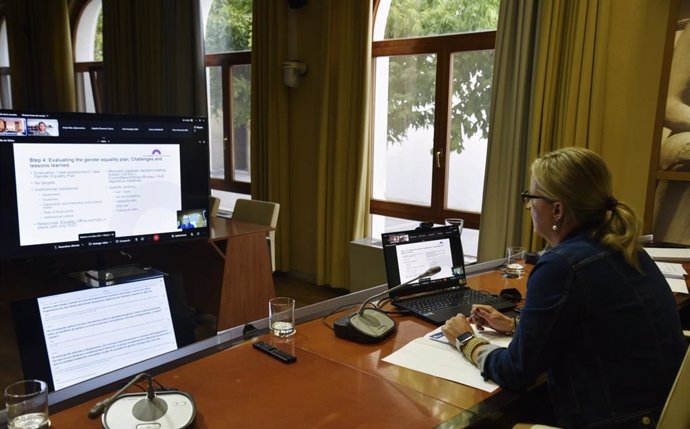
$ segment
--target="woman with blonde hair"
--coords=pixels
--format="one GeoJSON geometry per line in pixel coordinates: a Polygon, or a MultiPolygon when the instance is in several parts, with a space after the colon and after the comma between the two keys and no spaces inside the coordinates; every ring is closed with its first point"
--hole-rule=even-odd
{"type": "Polygon", "coordinates": [[[485,377],[508,389],[523,390],[533,384],[539,375],[546,372],[556,423],[565,427],[609,428],[614,427],[654,427],[681,363],[687,346],[683,337],[677,308],[671,290],[656,265],[639,245],[640,223],[631,207],[615,199],[612,193],[610,173],[603,160],[592,150],[571,147],[544,154],[532,163],[530,189],[521,194],[523,203],[530,211],[535,231],[549,243],[550,249],[542,255],[529,276],[525,303],[519,318],[510,318],[488,306],[475,305],[469,319],[459,315],[447,321],[443,328],[444,334],[467,358],[478,366],[485,377]],[[508,348],[499,348],[476,336],[469,322],[474,322],[480,330],[486,327],[515,334],[508,348]]]}

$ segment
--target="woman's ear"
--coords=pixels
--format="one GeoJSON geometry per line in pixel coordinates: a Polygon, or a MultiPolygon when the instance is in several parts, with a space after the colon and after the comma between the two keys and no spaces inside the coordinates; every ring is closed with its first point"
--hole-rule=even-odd
{"type": "Polygon", "coordinates": [[[552,213],[554,221],[558,221],[562,219],[564,216],[564,209],[561,202],[557,201],[552,204],[552,213]]]}

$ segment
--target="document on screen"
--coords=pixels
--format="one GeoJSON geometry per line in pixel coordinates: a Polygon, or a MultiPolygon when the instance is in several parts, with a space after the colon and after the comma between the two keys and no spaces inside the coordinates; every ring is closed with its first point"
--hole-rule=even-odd
{"type": "Polygon", "coordinates": [[[78,241],[80,232],[89,231],[97,232],[114,231],[117,236],[134,236],[160,232],[160,219],[169,219],[170,233],[177,230],[177,212],[181,207],[181,197],[180,148],[178,144],[108,144],[109,153],[103,154],[103,145],[66,143],[40,144],[22,143],[14,145],[14,161],[15,165],[20,241],[22,246],[51,243],[78,241]]]}
{"type": "Polygon", "coordinates": [[[54,387],[57,390],[106,373],[176,349],[177,345],[163,276],[133,282],[39,298],[38,304],[54,387]]]}
{"type": "Polygon", "coordinates": [[[397,245],[396,250],[401,283],[415,278],[425,271],[430,267],[437,266],[441,267],[441,271],[433,276],[432,279],[451,277],[453,264],[450,240],[446,239],[440,239],[433,241],[428,241],[397,245]]]}

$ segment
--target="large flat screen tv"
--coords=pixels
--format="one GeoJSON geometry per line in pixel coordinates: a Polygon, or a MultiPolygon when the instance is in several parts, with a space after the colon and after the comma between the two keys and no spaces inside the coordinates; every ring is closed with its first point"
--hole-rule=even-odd
{"type": "Polygon", "coordinates": [[[209,156],[207,119],[202,117],[166,117],[69,113],[44,113],[0,110],[0,246],[0,258],[42,256],[73,252],[146,245],[208,237],[209,156]]]}

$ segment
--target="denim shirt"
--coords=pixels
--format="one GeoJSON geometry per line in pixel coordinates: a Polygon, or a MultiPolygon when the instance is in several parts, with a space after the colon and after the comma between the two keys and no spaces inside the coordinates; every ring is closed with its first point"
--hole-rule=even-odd
{"type": "Polygon", "coordinates": [[[559,425],[566,427],[632,427],[646,416],[657,419],[675,378],[686,349],[676,304],[668,284],[655,264],[644,251],[639,254],[642,273],[626,263],[620,253],[609,250],[582,232],[562,242],[542,256],[529,275],[526,298],[517,331],[508,348],[500,348],[490,353],[484,362],[483,375],[505,388],[522,390],[533,384],[537,376],[546,372],[550,394],[559,425]]]}

